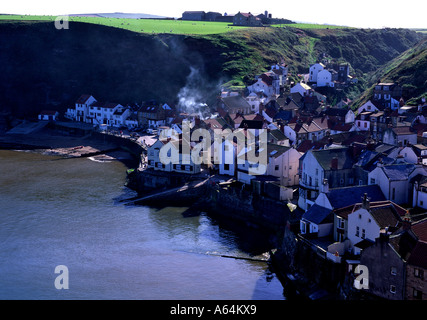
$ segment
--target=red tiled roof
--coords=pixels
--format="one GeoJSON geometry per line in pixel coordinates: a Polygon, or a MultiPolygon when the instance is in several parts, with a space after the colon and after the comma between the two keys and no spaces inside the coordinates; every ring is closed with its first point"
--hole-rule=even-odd
{"type": "Polygon", "coordinates": [[[412,224],[411,228],[414,233],[415,233],[419,240],[426,241],[427,243],[427,220],[422,220],[422,221],[412,224]]]}
{"type": "Polygon", "coordinates": [[[85,104],[87,100],[92,96],[88,94],[83,94],[83,96],[82,94],[76,102],[78,104],[85,104]]]}
{"type": "Polygon", "coordinates": [[[408,264],[420,267],[424,269],[427,269],[427,243],[423,241],[418,241],[417,243],[411,252],[411,253],[408,259],[408,264]]]}

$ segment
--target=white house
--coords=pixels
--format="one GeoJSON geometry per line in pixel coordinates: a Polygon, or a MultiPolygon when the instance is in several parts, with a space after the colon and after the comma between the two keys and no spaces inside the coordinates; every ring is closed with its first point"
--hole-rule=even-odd
{"type": "Polygon", "coordinates": [[[248,91],[251,93],[258,93],[262,92],[263,93],[270,99],[274,96],[276,96],[280,95],[280,84],[279,77],[273,72],[268,72],[270,73],[265,73],[260,75],[255,83],[247,87],[248,91]]]}
{"type": "Polygon", "coordinates": [[[364,111],[357,115],[356,119],[355,120],[355,125],[358,131],[369,131],[371,127],[370,114],[371,116],[372,112],[366,112],[364,111]]]}
{"type": "Polygon", "coordinates": [[[375,112],[380,111],[370,100],[358,108],[356,113],[359,114],[361,114],[363,112],[375,112]]]}
{"type": "Polygon", "coordinates": [[[418,157],[413,148],[411,147],[413,146],[406,146],[399,150],[398,154],[403,157],[403,160],[408,163],[415,164],[419,163],[418,162],[418,157]]]}
{"type": "Polygon", "coordinates": [[[334,222],[333,221],[333,217],[330,209],[314,204],[304,213],[300,221],[300,234],[315,234],[319,237],[324,237],[330,235],[333,229],[334,222]]]}
{"type": "Polygon", "coordinates": [[[426,171],[422,165],[418,165],[405,163],[399,163],[395,164],[383,165],[378,164],[376,168],[368,173],[368,185],[376,184],[379,185],[386,198],[398,204],[410,203],[412,199],[409,199],[409,191],[410,187],[409,180],[418,174],[427,175],[426,171]]]}
{"type": "Polygon", "coordinates": [[[117,103],[109,103],[111,102],[104,103],[98,102],[94,102],[89,106],[88,110],[88,114],[85,122],[95,124],[105,124],[110,126],[114,125],[113,116],[114,112],[119,108],[124,108],[123,106],[117,103]]]}
{"type": "Polygon", "coordinates": [[[147,151],[147,155],[148,167],[157,170],[171,172],[171,171],[185,173],[193,174],[201,172],[201,165],[194,162],[191,153],[191,147],[190,149],[190,153],[186,154],[183,153],[180,147],[182,140],[163,140],[158,139],[155,143],[150,146],[147,151]],[[163,161],[161,161],[161,152],[164,152],[163,157],[164,155],[163,161]],[[166,158],[170,158],[169,162],[166,158]],[[163,147],[166,148],[161,151],[163,147]]]}
{"type": "Polygon", "coordinates": [[[423,175],[417,175],[410,181],[414,184],[413,191],[412,207],[417,207],[425,209],[427,209],[427,176],[423,175]]]}
{"type": "Polygon", "coordinates": [[[163,164],[160,160],[160,149],[164,146],[164,142],[166,142],[159,139],[156,142],[147,148],[147,163],[149,168],[153,168],[156,170],[165,171],[169,172],[172,171],[172,164],[163,164]]]}
{"type": "Polygon", "coordinates": [[[332,80],[332,76],[331,72],[326,69],[325,69],[318,72],[317,77],[317,87],[334,87],[334,83],[332,80]]]}
{"type": "Polygon", "coordinates": [[[348,229],[347,233],[350,244],[354,254],[359,255],[364,246],[364,242],[369,241],[374,243],[376,238],[380,237],[380,231],[389,227],[396,227],[401,220],[401,208],[388,201],[384,202],[370,203],[368,199],[365,198],[359,208],[348,215],[348,229]]]}
{"type": "Polygon", "coordinates": [[[267,144],[268,162],[266,174],[269,175],[274,176],[279,178],[280,184],[282,186],[296,186],[299,181],[298,169],[299,165],[299,158],[303,155],[294,148],[282,146],[274,144],[267,144]]]}
{"type": "Polygon", "coordinates": [[[408,143],[413,145],[418,143],[417,142],[417,133],[409,126],[402,126],[400,127],[388,128],[384,131],[383,138],[383,143],[384,143],[397,146],[406,146],[408,143]]]}
{"type": "MultiPolygon", "coordinates": [[[[224,175],[235,176],[236,172],[236,164],[237,148],[236,144],[229,140],[230,139],[225,139],[220,146],[216,150],[214,149],[214,155],[220,159],[219,164],[219,174],[224,175]],[[218,153],[220,147],[221,151],[218,153]]],[[[216,140],[214,143],[214,148],[217,142],[216,140]]]]}
{"type": "Polygon", "coordinates": [[[308,93],[309,91],[313,89],[308,85],[304,83],[300,82],[295,85],[290,89],[290,93],[300,93],[302,97],[309,94],[308,93]]]}
{"type": "Polygon", "coordinates": [[[257,93],[253,92],[251,92],[247,97],[246,95],[245,99],[249,104],[251,107],[251,111],[254,113],[259,113],[259,107],[261,103],[265,103],[266,99],[263,97],[261,98],[257,93]]]}
{"type": "MultiPolygon", "coordinates": [[[[75,106],[75,112],[71,112],[72,115],[76,115],[74,120],[82,122],[86,122],[87,118],[89,114],[89,106],[98,101],[91,95],[85,94],[81,96],[80,96],[78,100],[76,101],[75,106]]],[[[67,113],[70,111],[69,109],[67,113]]]]}
{"type": "Polygon", "coordinates": [[[311,65],[309,69],[309,82],[313,82],[317,83],[318,79],[318,73],[323,70],[325,69],[325,65],[321,63],[318,63],[311,65]]]}
{"type": "Polygon", "coordinates": [[[126,120],[130,115],[131,113],[129,109],[122,106],[116,107],[112,115],[112,119],[110,121],[111,125],[115,127],[125,126],[126,122],[126,120]]]}
{"type": "Polygon", "coordinates": [[[38,116],[39,121],[40,120],[49,121],[56,121],[60,113],[54,110],[43,110],[43,112],[42,110],[38,116]]]}

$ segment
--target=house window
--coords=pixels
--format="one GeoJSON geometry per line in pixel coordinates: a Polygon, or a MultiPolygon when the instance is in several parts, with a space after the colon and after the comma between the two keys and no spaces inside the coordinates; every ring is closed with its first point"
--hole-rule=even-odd
{"type": "Polygon", "coordinates": [[[371,219],[369,217],[368,222],[369,223],[371,223],[371,219]]]}
{"type": "Polygon", "coordinates": [[[391,267],[390,270],[390,274],[392,275],[396,275],[397,273],[397,268],[395,267],[391,267]]]}
{"type": "Polygon", "coordinates": [[[344,229],[344,219],[339,218],[338,222],[338,226],[339,228],[344,229]]]}
{"type": "Polygon", "coordinates": [[[375,184],[375,179],[373,178],[370,179],[370,184],[373,185],[371,184],[375,184]]]}
{"type": "Polygon", "coordinates": [[[414,299],[418,299],[421,300],[422,298],[422,291],[418,290],[414,288],[413,289],[413,297],[414,299]]]}
{"type": "Polygon", "coordinates": [[[362,216],[361,215],[360,213],[358,216],[358,217],[360,220],[362,216]]]}
{"type": "Polygon", "coordinates": [[[393,188],[392,191],[392,200],[395,200],[395,188],[393,188]]]}
{"type": "Polygon", "coordinates": [[[396,293],[396,286],[392,285],[390,285],[390,292],[394,294],[396,293]]]}
{"type": "Polygon", "coordinates": [[[355,236],[359,237],[359,233],[360,229],[357,225],[356,230],[356,232],[355,236]]]}
{"type": "Polygon", "coordinates": [[[279,165],[275,165],[275,171],[278,171],[279,169],[279,165]]]}
{"type": "Polygon", "coordinates": [[[364,126],[364,128],[367,128],[367,123],[365,121],[364,126]]]}
{"type": "Polygon", "coordinates": [[[423,274],[424,274],[423,270],[416,268],[414,268],[414,275],[416,278],[420,278],[423,279],[423,274]]]}
{"type": "Polygon", "coordinates": [[[229,164],[224,164],[224,170],[229,170],[229,164]]]}

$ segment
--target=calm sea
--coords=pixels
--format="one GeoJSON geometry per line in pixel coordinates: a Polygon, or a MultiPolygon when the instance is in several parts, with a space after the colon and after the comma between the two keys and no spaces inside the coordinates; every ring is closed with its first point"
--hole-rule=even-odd
{"type": "Polygon", "coordinates": [[[259,256],[269,249],[261,235],[217,221],[205,214],[187,214],[187,208],[172,207],[156,208],[141,206],[125,206],[119,201],[136,195],[124,186],[126,167],[118,161],[101,163],[85,159],[63,159],[31,152],[0,151],[0,299],[116,299],[187,300],[264,299],[284,300],[283,287],[266,263],[226,258],[216,255],[221,254],[243,257],[259,256]],[[68,268],[68,289],[56,289],[55,279],[66,274],[56,274],[54,268],[62,264],[68,268]]]}

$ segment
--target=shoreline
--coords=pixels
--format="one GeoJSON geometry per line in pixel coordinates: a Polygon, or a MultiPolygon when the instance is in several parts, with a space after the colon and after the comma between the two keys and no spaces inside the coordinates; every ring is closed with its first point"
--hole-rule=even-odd
{"type": "Polygon", "coordinates": [[[93,161],[102,162],[121,161],[129,168],[135,167],[137,164],[135,157],[129,152],[123,149],[118,143],[109,141],[107,137],[103,139],[98,136],[90,134],[83,136],[74,136],[62,134],[53,129],[48,129],[44,128],[36,132],[21,134],[7,133],[0,136],[0,150],[31,151],[46,155],[60,156],[66,158],[77,158],[86,157],[93,161]]]}

